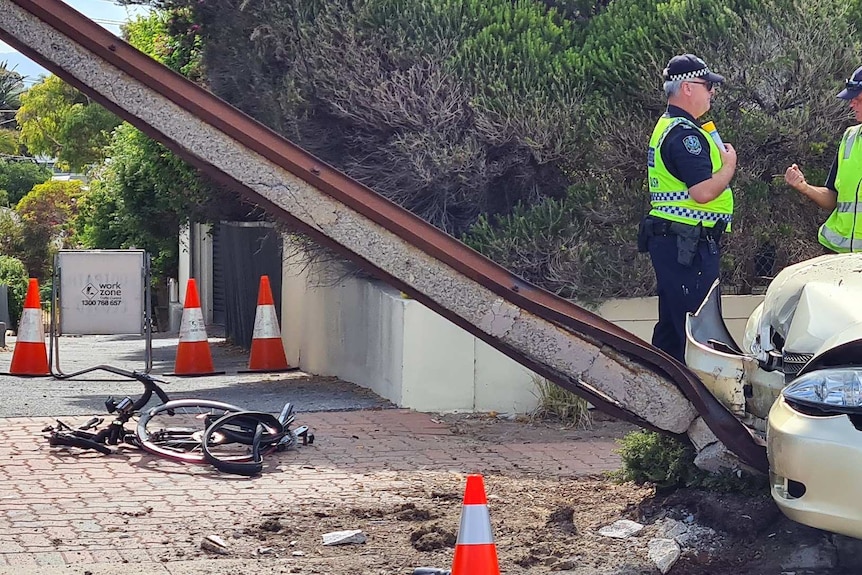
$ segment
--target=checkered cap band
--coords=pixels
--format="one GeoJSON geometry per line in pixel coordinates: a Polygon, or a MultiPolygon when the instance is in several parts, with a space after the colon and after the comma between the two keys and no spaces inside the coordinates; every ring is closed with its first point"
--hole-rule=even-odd
{"type": "Polygon", "coordinates": [[[668,79],[671,81],[687,80],[704,76],[710,74],[710,69],[706,67],[699,70],[692,71],[680,74],[668,75],[668,79]]]}

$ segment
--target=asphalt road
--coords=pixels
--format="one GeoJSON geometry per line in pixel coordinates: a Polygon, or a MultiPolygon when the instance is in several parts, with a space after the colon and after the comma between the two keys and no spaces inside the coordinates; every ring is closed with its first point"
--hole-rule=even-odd
{"type": "MultiPolygon", "coordinates": [[[[292,402],[300,412],[390,408],[392,404],[369,391],[347,382],[328,377],[318,377],[296,371],[279,373],[237,373],[246,368],[248,357],[247,352],[227,344],[223,338],[210,338],[210,348],[216,370],[224,370],[223,374],[195,377],[183,377],[164,375],[172,372],[176,355],[177,336],[155,334],[152,341],[153,375],[170,382],[162,386],[171,399],[188,398],[203,398],[231,403],[247,409],[278,413],[286,401],[292,402]]],[[[140,383],[103,370],[94,371],[69,378],[10,376],[8,370],[16,338],[7,336],[7,348],[0,352],[0,417],[26,417],[86,415],[105,414],[104,402],[109,396],[138,398],[143,389],[140,383]]],[[[128,370],[144,370],[145,344],[141,336],[61,336],[57,341],[54,352],[59,351],[60,372],[68,374],[100,365],[107,365],[128,370]]],[[[158,404],[158,399],[152,398],[151,405],[158,404]]]]}

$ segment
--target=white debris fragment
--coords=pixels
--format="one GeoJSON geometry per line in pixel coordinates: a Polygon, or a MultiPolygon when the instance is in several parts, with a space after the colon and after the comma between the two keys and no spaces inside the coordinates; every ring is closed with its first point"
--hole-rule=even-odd
{"type": "Polygon", "coordinates": [[[204,550],[220,554],[229,554],[230,550],[228,545],[222,538],[217,535],[207,535],[201,542],[200,547],[204,550]]]}
{"type": "Polygon", "coordinates": [[[349,544],[360,544],[366,542],[366,537],[361,530],[342,530],[344,531],[339,531],[323,534],[323,545],[325,546],[349,544]]]}
{"type": "Polygon", "coordinates": [[[648,555],[663,575],[668,573],[672,567],[680,557],[681,553],[680,546],[672,539],[653,539],[648,542],[648,555]]]}
{"type": "Polygon", "coordinates": [[[610,525],[599,529],[599,534],[603,536],[624,539],[642,530],[644,526],[636,522],[629,520],[623,519],[617,521],[610,525]]]}

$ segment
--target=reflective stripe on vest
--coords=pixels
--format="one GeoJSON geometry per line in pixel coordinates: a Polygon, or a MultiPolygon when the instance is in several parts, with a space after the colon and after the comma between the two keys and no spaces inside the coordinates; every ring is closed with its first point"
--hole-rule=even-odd
{"type": "Polygon", "coordinates": [[[708,143],[713,174],[721,168],[721,156],[717,145],[708,133],[686,118],[663,115],[656,124],[649,143],[648,162],[648,171],[651,207],[650,215],[669,220],[690,225],[696,225],[700,223],[706,227],[712,227],[720,219],[728,223],[726,230],[729,231],[733,208],[733,198],[731,189],[727,188],[717,198],[702,204],[691,198],[687,186],[668,171],[661,156],[661,146],[668,133],[675,127],[681,124],[685,124],[699,131],[705,138],[708,143]]]}
{"type": "Polygon", "coordinates": [[[846,213],[855,212],[859,211],[860,204],[853,202],[838,202],[836,208],[837,211],[841,213],[846,213]]]}
{"type": "Polygon", "coordinates": [[[859,145],[859,133],[862,126],[858,125],[848,128],[844,133],[838,152],[837,169],[835,181],[835,187],[838,193],[836,208],[819,230],[818,237],[820,243],[829,249],[836,252],[862,251],[862,203],[859,198],[860,184],[862,184],[862,145],[859,145]]]}
{"type": "Polygon", "coordinates": [[[733,217],[725,214],[720,214],[687,208],[672,206],[656,206],[650,212],[660,212],[667,215],[675,216],[702,221],[706,226],[706,222],[710,222],[714,225],[716,221],[723,220],[730,223],[733,217]]]}

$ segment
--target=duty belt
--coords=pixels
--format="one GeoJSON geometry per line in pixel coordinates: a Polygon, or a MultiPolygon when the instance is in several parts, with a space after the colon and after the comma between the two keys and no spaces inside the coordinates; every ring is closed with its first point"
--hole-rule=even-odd
{"type": "Polygon", "coordinates": [[[692,228],[696,227],[700,227],[700,236],[704,239],[718,239],[722,234],[726,223],[722,221],[717,222],[715,227],[693,226],[660,218],[650,217],[651,226],[648,226],[651,230],[653,236],[683,235],[687,236],[692,228]]]}

